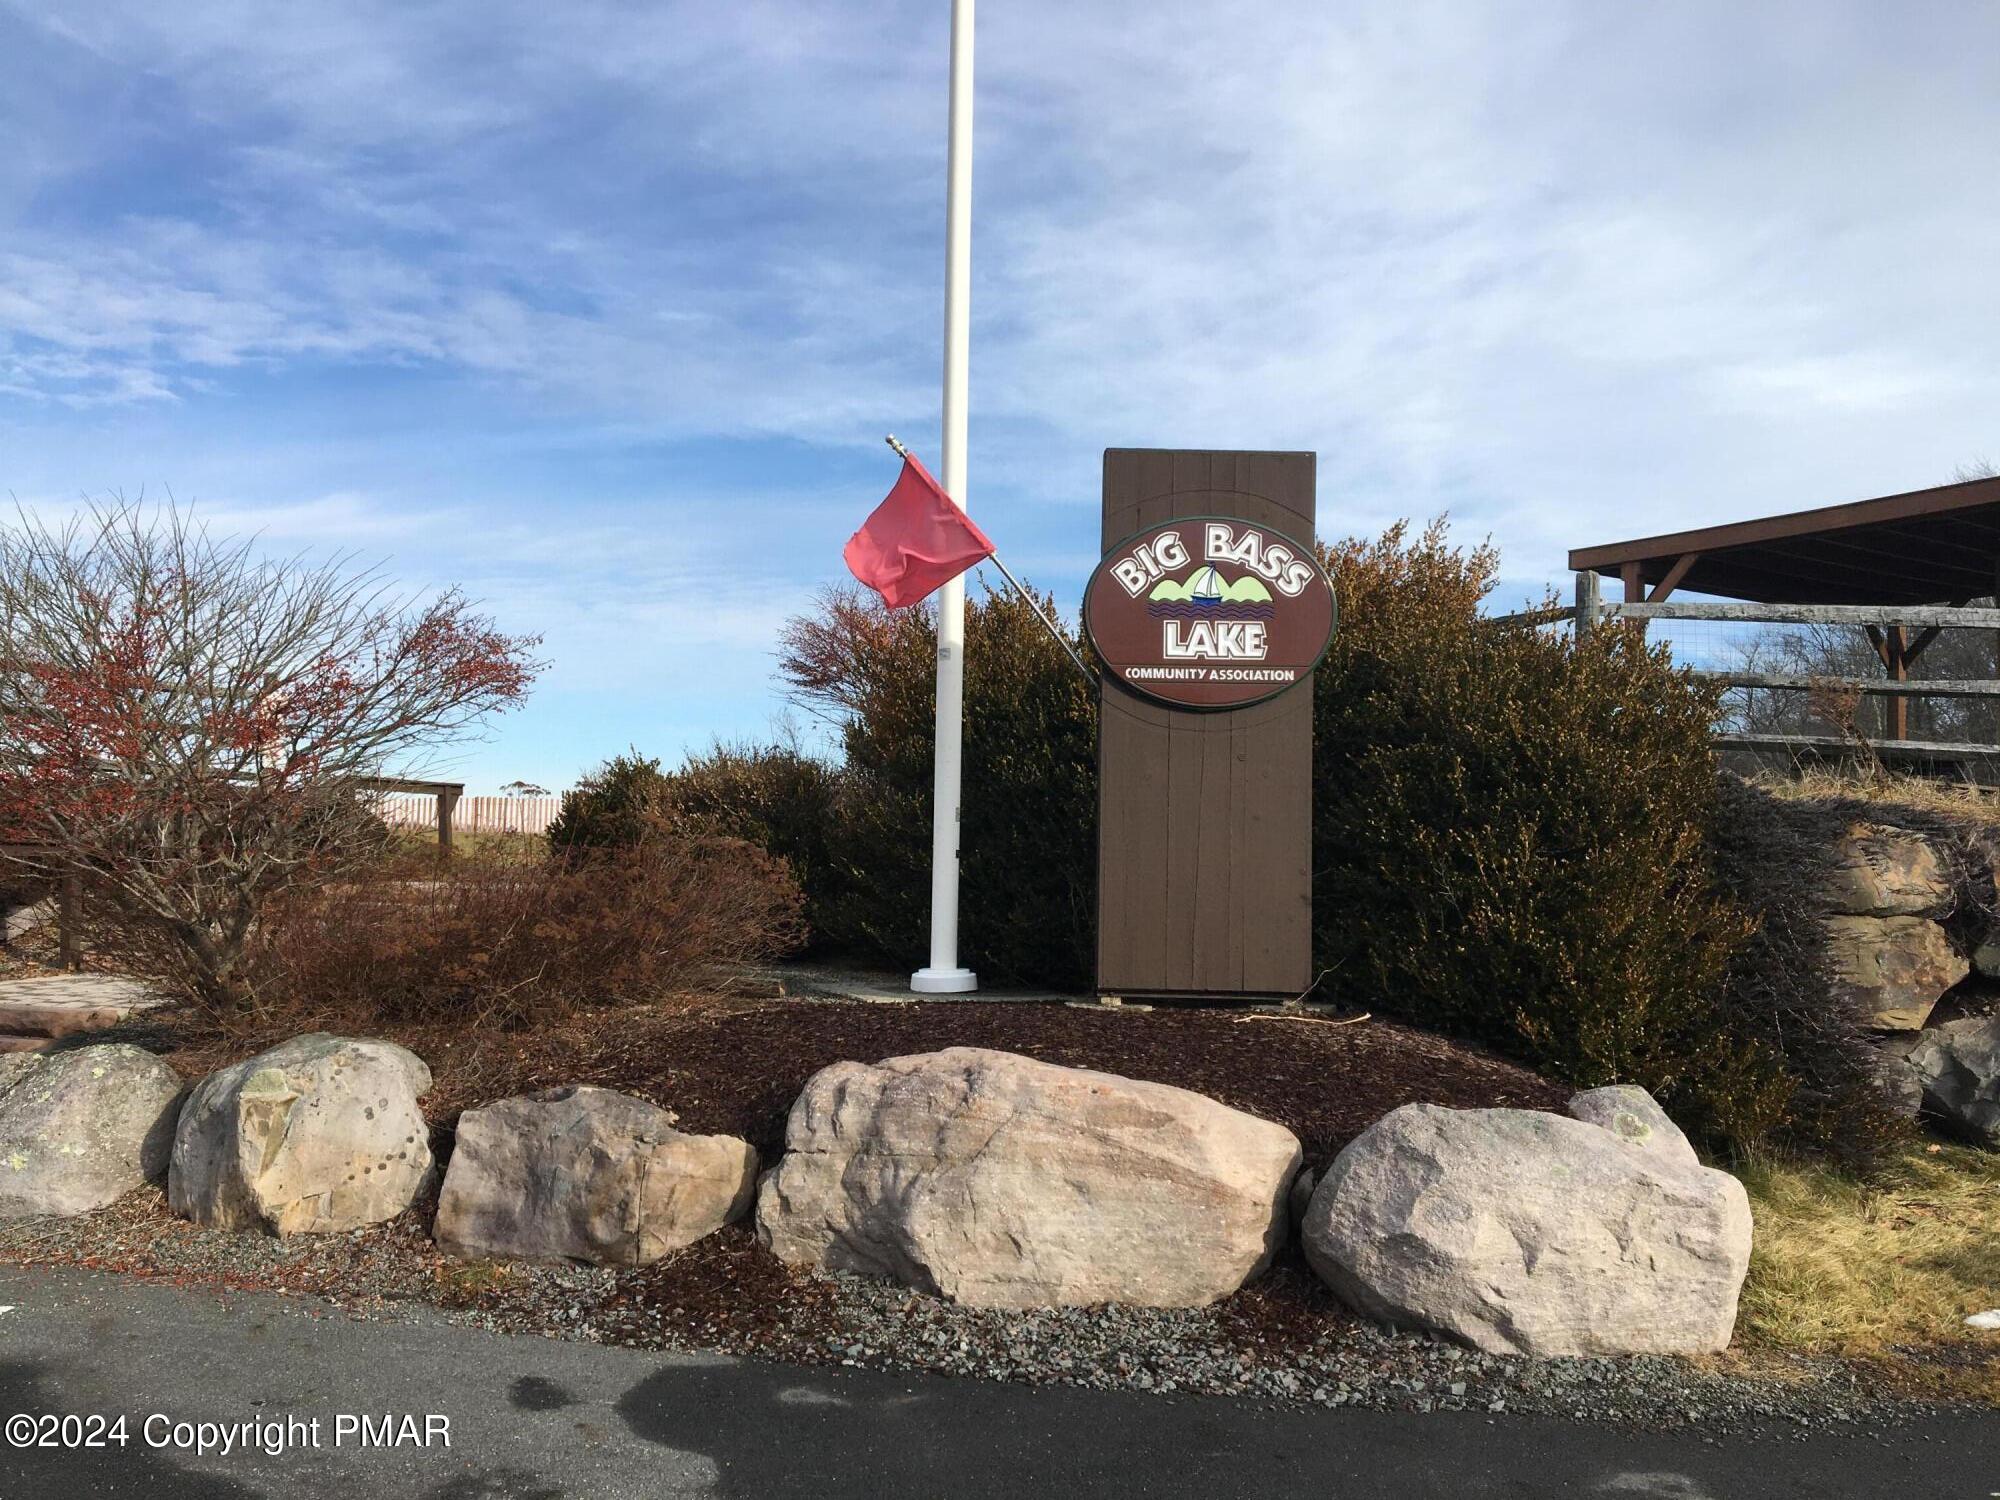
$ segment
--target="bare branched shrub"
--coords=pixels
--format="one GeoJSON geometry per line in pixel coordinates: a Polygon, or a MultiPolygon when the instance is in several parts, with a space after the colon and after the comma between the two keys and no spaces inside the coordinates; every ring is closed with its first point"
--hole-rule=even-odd
{"type": "Polygon", "coordinates": [[[49,845],[44,866],[78,875],[132,952],[153,957],[166,976],[216,1007],[249,1001],[240,970],[244,944],[265,903],[280,893],[363,866],[380,852],[381,825],[361,807],[361,781],[387,773],[412,774],[423,759],[522,698],[537,669],[531,639],[503,634],[453,592],[426,602],[393,594],[373,572],[342,556],[323,563],[260,558],[249,542],[215,537],[182,510],[113,504],[56,527],[24,513],[0,531],[0,840],[49,845]]]}
{"type": "Polygon", "coordinates": [[[1872,735],[1865,713],[1865,699],[1859,688],[1838,679],[1815,676],[1805,695],[1806,711],[1811,718],[1827,725],[1847,743],[1863,778],[1871,779],[1881,774],[1882,766],[1872,741],[1872,735]]]}

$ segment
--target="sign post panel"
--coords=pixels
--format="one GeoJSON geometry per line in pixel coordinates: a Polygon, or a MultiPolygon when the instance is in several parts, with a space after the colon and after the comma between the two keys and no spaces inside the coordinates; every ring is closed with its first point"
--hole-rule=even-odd
{"type": "Polygon", "coordinates": [[[1338,607],[1315,550],[1315,454],[1303,453],[1111,448],[1105,452],[1101,560],[1086,589],[1083,623],[1100,661],[1098,936],[1097,988],[1103,995],[1213,998],[1289,998],[1310,985],[1313,669],[1331,641],[1338,607]]]}

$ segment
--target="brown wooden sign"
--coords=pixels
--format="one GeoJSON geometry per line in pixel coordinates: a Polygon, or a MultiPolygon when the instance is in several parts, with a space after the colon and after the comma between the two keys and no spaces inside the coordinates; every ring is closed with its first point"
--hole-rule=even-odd
{"type": "Polygon", "coordinates": [[[1193,516],[1158,524],[1120,540],[1105,554],[1085,590],[1083,616],[1086,631],[1109,673],[1135,692],[1187,709],[1214,710],[1243,707],[1285,691],[1308,678],[1332,639],[1337,608],[1331,584],[1310,551],[1280,533],[1238,516],[1193,516]]]}
{"type": "MultiPolygon", "coordinates": [[[[1153,681],[1128,682],[1113,663],[1102,679],[1100,706],[1098,989],[1120,996],[1290,997],[1311,983],[1312,672],[1288,684],[1230,684],[1262,700],[1239,706],[1163,702],[1153,681]]],[[[1283,619],[1284,592],[1249,561],[1244,525],[1259,534],[1258,557],[1268,567],[1279,545],[1296,560],[1314,557],[1315,461],[1311,453],[1112,449],[1104,455],[1102,543],[1107,572],[1148,537],[1177,530],[1189,560],[1160,570],[1192,595],[1216,591],[1206,578],[1189,587],[1191,572],[1212,564],[1227,584],[1255,575],[1273,594],[1273,628],[1283,619]],[[1243,557],[1209,562],[1204,525],[1224,522],[1243,557]]],[[[1302,669],[1317,655],[1332,624],[1332,598],[1324,594],[1326,612],[1279,661],[1302,669]]],[[[1136,620],[1150,628],[1150,651],[1162,653],[1164,622],[1146,612],[1150,585],[1140,590],[1136,620]]],[[[1138,662],[1117,645],[1107,616],[1092,623],[1106,657],[1138,662]]],[[[1316,570],[1298,600],[1326,587],[1316,570]]]]}

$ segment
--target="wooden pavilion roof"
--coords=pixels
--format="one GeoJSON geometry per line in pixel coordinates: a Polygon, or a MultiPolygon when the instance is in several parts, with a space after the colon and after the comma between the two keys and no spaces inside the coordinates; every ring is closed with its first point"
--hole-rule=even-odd
{"type": "Polygon", "coordinates": [[[1663,598],[1676,589],[1762,603],[1831,604],[1947,604],[1995,594],[2000,557],[2000,478],[1983,478],[1896,495],[1623,542],[1573,549],[1569,567],[1627,579],[1635,576],[1651,598],[1663,598]]]}

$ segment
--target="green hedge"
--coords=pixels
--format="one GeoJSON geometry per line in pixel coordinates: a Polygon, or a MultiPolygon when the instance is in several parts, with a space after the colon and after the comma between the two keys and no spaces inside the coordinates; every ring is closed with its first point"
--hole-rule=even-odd
{"type": "MultiPolygon", "coordinates": [[[[961,959],[990,981],[1086,988],[1094,967],[1095,683],[1086,681],[1025,604],[1011,595],[968,598],[963,793],[961,812],[961,959]]],[[[935,616],[923,608],[890,614],[850,591],[826,596],[813,614],[793,622],[785,637],[780,669],[800,704],[839,723],[842,785],[833,812],[834,840],[816,910],[819,942],[895,968],[920,963],[928,953],[936,643],[935,616]]]]}
{"type": "Polygon", "coordinates": [[[1574,645],[1565,632],[1485,622],[1476,614],[1497,562],[1490,550],[1456,551],[1437,527],[1412,541],[1402,533],[1332,549],[1326,560],[1344,599],[1343,632],[1320,670],[1315,708],[1315,929],[1327,996],[1492,1044],[1580,1087],[1632,1081],[1731,1136],[1760,1137],[1781,1118],[1787,1090],[1777,1058],[1743,1040],[1721,1001],[1730,953],[1747,938],[1751,924],[1715,881],[1707,840],[1715,810],[1716,772],[1708,740],[1716,698],[1627,627],[1601,629],[1574,645]]]}

